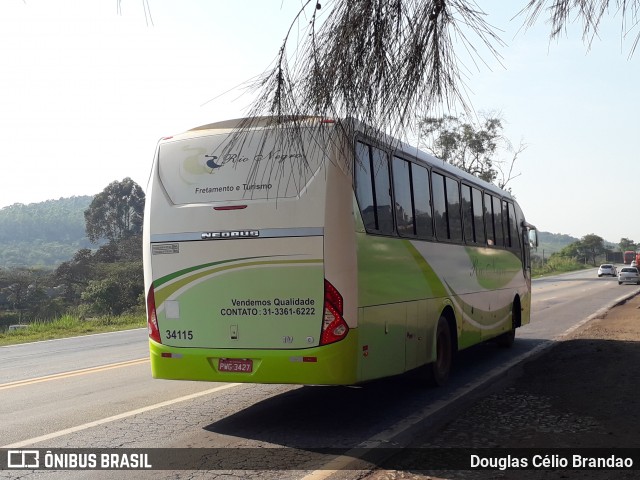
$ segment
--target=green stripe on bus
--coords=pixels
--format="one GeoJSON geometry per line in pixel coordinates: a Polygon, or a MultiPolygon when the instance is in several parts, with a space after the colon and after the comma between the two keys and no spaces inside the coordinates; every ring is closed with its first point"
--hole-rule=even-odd
{"type": "Polygon", "coordinates": [[[409,252],[420,269],[424,278],[431,290],[431,297],[445,297],[449,295],[443,283],[437,274],[422,255],[409,240],[403,240],[403,242],[409,252]]]}
{"type": "MultiPolygon", "coordinates": [[[[208,269],[181,279],[160,289],[154,291],[156,304],[156,308],[160,305],[173,293],[188,284],[205,276],[224,271],[253,266],[276,265],[309,264],[320,264],[324,261],[321,259],[311,259],[307,260],[281,260],[265,261],[247,262],[231,265],[227,265],[212,269],[208,269]]],[[[201,266],[193,267],[191,271],[200,270],[209,266],[227,262],[215,262],[212,264],[206,264],[201,266]]],[[[256,259],[261,257],[252,257],[256,259]]]]}
{"type": "Polygon", "coordinates": [[[260,258],[266,258],[270,256],[257,256],[255,257],[245,257],[232,259],[204,264],[190,267],[185,269],[180,270],[173,273],[160,278],[153,281],[154,288],[157,288],[163,284],[181,276],[196,270],[222,264],[234,262],[244,260],[248,260],[260,258]]]}

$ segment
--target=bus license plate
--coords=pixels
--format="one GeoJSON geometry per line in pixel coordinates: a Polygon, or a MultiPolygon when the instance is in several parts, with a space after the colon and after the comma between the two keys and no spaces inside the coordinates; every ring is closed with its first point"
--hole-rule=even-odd
{"type": "Polygon", "coordinates": [[[251,373],[253,369],[253,363],[251,359],[239,359],[219,358],[218,370],[222,372],[230,372],[251,373]]]}

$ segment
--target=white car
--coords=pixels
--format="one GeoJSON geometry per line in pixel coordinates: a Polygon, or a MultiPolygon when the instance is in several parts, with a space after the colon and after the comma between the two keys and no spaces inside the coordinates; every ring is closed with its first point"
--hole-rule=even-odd
{"type": "Polygon", "coordinates": [[[620,270],[618,277],[618,284],[620,285],[623,283],[634,283],[640,286],[640,274],[637,267],[625,267],[620,270]]]}
{"type": "Polygon", "coordinates": [[[611,264],[603,264],[599,267],[598,272],[598,277],[602,277],[604,275],[613,276],[617,276],[617,270],[615,266],[611,264]]]}

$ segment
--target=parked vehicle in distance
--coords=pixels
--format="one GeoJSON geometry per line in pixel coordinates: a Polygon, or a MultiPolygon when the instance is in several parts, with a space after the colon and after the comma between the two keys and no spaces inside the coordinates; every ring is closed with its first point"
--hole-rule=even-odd
{"type": "Polygon", "coordinates": [[[620,271],[618,275],[618,284],[620,285],[623,283],[634,283],[640,286],[640,274],[637,267],[623,267],[620,271]]]}
{"type": "Polygon", "coordinates": [[[636,252],[634,251],[632,251],[628,250],[630,251],[625,251],[623,254],[623,263],[626,264],[630,264],[632,260],[634,260],[636,256],[636,252]]]}
{"type": "Polygon", "coordinates": [[[598,277],[602,277],[603,275],[612,276],[617,276],[617,270],[615,266],[611,264],[601,264],[598,270],[598,277]]]}
{"type": "Polygon", "coordinates": [[[638,266],[636,261],[634,260],[633,260],[630,265],[632,267],[636,267],[638,266]]]}

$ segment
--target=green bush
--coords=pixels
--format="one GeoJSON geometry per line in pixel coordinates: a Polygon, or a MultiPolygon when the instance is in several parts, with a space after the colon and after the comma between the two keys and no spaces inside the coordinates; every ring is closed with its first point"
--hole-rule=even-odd
{"type": "Polygon", "coordinates": [[[119,315],[145,304],[141,300],[143,293],[142,262],[125,262],[120,263],[108,264],[103,269],[103,278],[90,281],[81,296],[83,302],[88,305],[88,313],[96,315],[119,315]]]}

